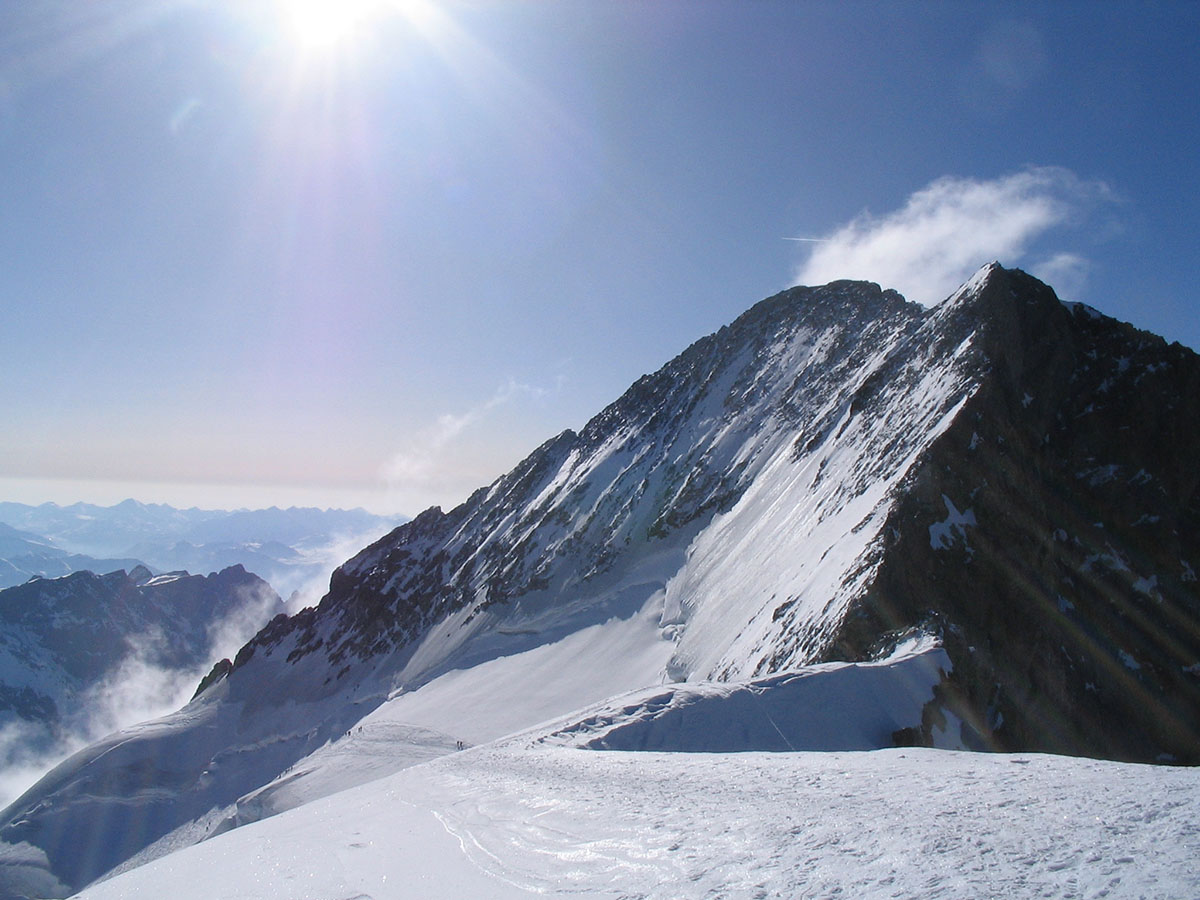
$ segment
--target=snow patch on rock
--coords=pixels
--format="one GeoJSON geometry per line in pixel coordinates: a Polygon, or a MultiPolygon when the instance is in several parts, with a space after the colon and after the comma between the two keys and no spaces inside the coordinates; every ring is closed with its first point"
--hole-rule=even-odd
{"type": "Polygon", "coordinates": [[[942,498],[948,514],[946,519],[929,526],[930,548],[936,550],[947,549],[960,542],[970,554],[971,548],[967,539],[966,527],[977,527],[976,518],[972,509],[960,512],[951,499],[943,493],[942,498]]]}

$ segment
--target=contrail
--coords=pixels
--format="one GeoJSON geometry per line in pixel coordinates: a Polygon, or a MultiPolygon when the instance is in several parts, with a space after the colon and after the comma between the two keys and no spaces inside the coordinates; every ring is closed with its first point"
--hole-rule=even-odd
{"type": "Polygon", "coordinates": [[[803,237],[783,237],[782,239],[791,241],[802,242],[828,242],[832,239],[826,239],[803,237]]]}

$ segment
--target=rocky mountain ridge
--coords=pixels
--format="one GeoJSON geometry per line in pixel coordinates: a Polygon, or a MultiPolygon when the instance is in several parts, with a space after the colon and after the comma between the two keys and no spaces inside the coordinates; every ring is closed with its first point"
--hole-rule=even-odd
{"type": "Polygon", "coordinates": [[[1199,539],[1200,367],[1195,353],[1076,305],[1065,306],[1036,278],[992,264],[941,305],[927,311],[875,286],[844,282],[817,289],[797,288],[766,301],[636,385],[577,434],[566,432],[541,447],[509,474],[447,514],[431,509],[338,568],[320,608],[266,630],[240,653],[237,665],[283,645],[290,664],[314,653],[339,678],[361,660],[388,654],[410,684],[438,670],[422,668],[420,641],[438,629],[469,645],[481,620],[521,618],[513,607],[561,609],[649,553],[677,555],[681,564],[665,583],[664,625],[676,642],[671,679],[750,677],[828,659],[868,660],[911,629],[935,629],[946,641],[955,669],[919,740],[950,715],[968,745],[1200,763],[1199,609],[1195,577],[1199,539]]]}
{"type": "Polygon", "coordinates": [[[989,373],[953,424],[933,445],[894,511],[882,548],[886,561],[843,629],[836,654],[856,659],[897,623],[936,623],[955,666],[939,707],[929,708],[933,719],[948,713],[962,720],[967,745],[1003,749],[1029,749],[1130,760],[1200,764],[1200,589],[1195,574],[1200,535],[1200,358],[1189,349],[1105,317],[1087,306],[1059,304],[1051,289],[1018,272],[989,284],[977,303],[986,318],[980,345],[989,373]]]}
{"type": "Polygon", "coordinates": [[[20,584],[34,577],[53,578],[83,570],[107,572],[122,569],[131,570],[141,564],[139,560],[132,558],[114,558],[102,559],[63,550],[41,536],[14,528],[0,522],[0,589],[20,584]]]}

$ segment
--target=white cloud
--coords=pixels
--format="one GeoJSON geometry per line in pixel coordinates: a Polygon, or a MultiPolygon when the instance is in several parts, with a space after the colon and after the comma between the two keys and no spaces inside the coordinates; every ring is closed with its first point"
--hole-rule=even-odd
{"type": "Polygon", "coordinates": [[[193,669],[174,669],[162,666],[154,660],[164,640],[163,633],[151,631],[128,639],[129,653],[119,664],[76,699],[74,709],[52,728],[48,723],[14,720],[0,726],[0,805],[7,804],[31,786],[51,768],[81,748],[118,729],[167,714],[185,705],[211,664],[205,663],[193,669]]]}
{"type": "MultiPolygon", "coordinates": [[[[796,284],[820,284],[843,278],[870,280],[900,291],[909,299],[931,306],[948,296],[980,266],[994,258],[1009,266],[1020,265],[1028,246],[1051,229],[1081,220],[1093,206],[1112,195],[1103,183],[1083,181],[1067,169],[1042,166],[990,180],[942,177],[912,195],[901,209],[880,217],[865,213],[813,244],[809,257],[796,273],[796,284]]],[[[1086,260],[1073,254],[1059,253],[1049,270],[1060,275],[1069,272],[1077,279],[1086,269],[1086,260]]]]}
{"type": "Polygon", "coordinates": [[[1053,287],[1061,299],[1074,300],[1082,293],[1092,264],[1085,258],[1075,253],[1061,252],[1028,267],[1028,271],[1036,277],[1053,287]]]}
{"type": "Polygon", "coordinates": [[[161,629],[152,629],[126,639],[130,652],[118,665],[84,693],[77,711],[67,718],[66,727],[85,745],[123,727],[160,716],[180,708],[188,702],[201,679],[211,667],[211,662],[202,663],[194,669],[176,669],[160,665],[159,656],[167,641],[161,629]]]}
{"type": "Polygon", "coordinates": [[[208,646],[207,656],[212,661],[224,658],[232,658],[256,633],[270,621],[277,609],[277,599],[274,589],[264,582],[255,586],[243,586],[236,590],[237,603],[231,608],[224,618],[210,622],[206,631],[208,646]]]}

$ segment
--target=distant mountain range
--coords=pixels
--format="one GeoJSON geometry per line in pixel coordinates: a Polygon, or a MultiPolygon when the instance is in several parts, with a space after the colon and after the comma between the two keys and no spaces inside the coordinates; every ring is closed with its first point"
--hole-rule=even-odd
{"type": "Polygon", "coordinates": [[[86,570],[103,573],[121,569],[130,570],[143,563],[137,558],[98,558],[61,549],[42,536],[16,529],[0,522],[0,588],[21,584],[34,576],[51,578],[86,570]]]}
{"type": "MultiPolygon", "coordinates": [[[[922,308],[875,284],[849,281],[792,289],[765,300],[637,383],[578,431],[563,432],[453,510],[430,509],[371,543],[338,568],[320,605],[271,621],[178,713],[100,741],[58,767],[0,815],[11,892],[35,882],[69,894],[122,865],[142,864],[214,835],[247,860],[256,830],[238,827],[447,751],[535,729],[466,758],[504,757],[512,770],[584,773],[601,785],[606,765],[633,773],[621,796],[636,797],[638,764],[621,757],[599,762],[582,751],[851,750],[902,746],[1048,752],[1143,762],[1200,763],[1200,356],[1082,306],[1064,304],[1039,280],[993,262],[937,307],[922,308]],[[364,725],[384,746],[356,740],[364,725]]],[[[512,827],[520,836],[569,830],[549,794],[512,827]]],[[[520,800],[510,793],[458,814],[475,833],[520,800]]],[[[465,761],[448,805],[490,777],[465,761]]],[[[517,843],[500,841],[479,853],[500,868],[517,843]]],[[[637,841],[638,865],[669,865],[647,854],[637,841]]],[[[622,893],[620,866],[602,887],[622,893]]],[[[356,843],[336,858],[352,867],[356,843]]]]}
{"type": "MultiPolygon", "coordinates": [[[[155,571],[213,572],[239,564],[270,582],[285,599],[295,590],[312,589],[311,582],[341,560],[333,555],[382,534],[404,521],[405,517],[382,517],[364,511],[305,508],[224,511],[193,509],[182,510],[163,504],[143,504],[131,499],[110,507],[80,503],[64,506],[48,503],[36,506],[0,501],[0,587],[18,584],[37,574],[48,578],[84,569],[102,573],[144,564],[155,571]]],[[[316,600],[326,587],[322,583],[310,599],[316,600]]]]}

